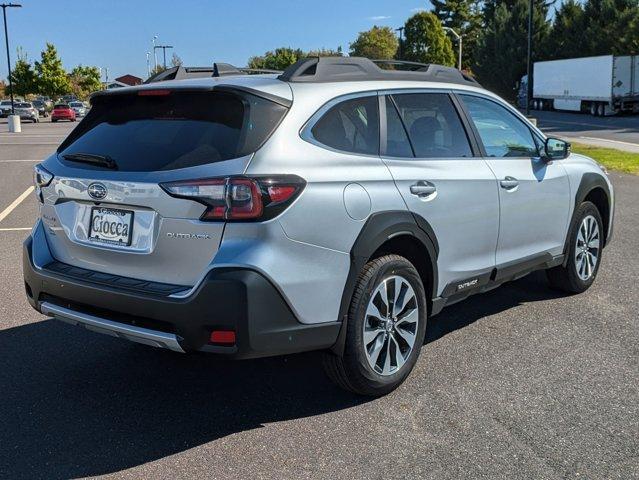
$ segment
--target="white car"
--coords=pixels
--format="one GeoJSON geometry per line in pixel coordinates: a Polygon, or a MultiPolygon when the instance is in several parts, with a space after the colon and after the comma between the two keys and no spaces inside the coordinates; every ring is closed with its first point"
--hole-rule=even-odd
{"type": "Polygon", "coordinates": [[[76,114],[76,116],[81,117],[85,116],[87,112],[87,108],[83,102],[70,102],[69,105],[74,111],[76,114]]]}
{"type": "Polygon", "coordinates": [[[8,116],[11,112],[11,100],[3,100],[1,101],[0,102],[0,118],[4,118],[8,116]]]}

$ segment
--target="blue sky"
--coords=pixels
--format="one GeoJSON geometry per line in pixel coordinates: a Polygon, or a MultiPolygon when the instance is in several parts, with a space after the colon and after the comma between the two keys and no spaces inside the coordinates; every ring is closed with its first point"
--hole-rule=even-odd
{"type": "MultiPolygon", "coordinates": [[[[172,45],[186,65],[209,65],[215,60],[243,66],[249,57],[282,46],[293,46],[306,50],[316,48],[335,48],[340,45],[347,51],[349,42],[353,41],[358,33],[375,25],[401,26],[409,16],[419,9],[430,9],[428,0],[300,0],[296,1],[278,0],[257,1],[241,0],[222,1],[166,0],[21,0],[23,9],[8,9],[10,45],[13,64],[16,57],[16,47],[22,46],[31,61],[38,58],[47,41],[55,44],[66,68],[70,69],[78,64],[108,67],[110,79],[126,73],[146,77],[146,52],[151,50],[152,36],[159,35],[158,43],[172,45]]],[[[0,79],[7,76],[4,42],[2,37],[0,64],[0,79]]],[[[161,61],[160,49],[157,58],[161,61]]]]}

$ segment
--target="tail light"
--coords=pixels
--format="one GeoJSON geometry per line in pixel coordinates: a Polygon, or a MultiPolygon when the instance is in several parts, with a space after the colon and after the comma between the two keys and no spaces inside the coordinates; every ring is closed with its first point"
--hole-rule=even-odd
{"type": "Polygon", "coordinates": [[[275,217],[288,207],[304,188],[306,182],[301,178],[294,175],[280,175],[282,176],[250,177],[239,176],[170,182],[159,184],[170,196],[193,200],[203,204],[208,207],[200,219],[204,221],[264,221],[275,217]]]}

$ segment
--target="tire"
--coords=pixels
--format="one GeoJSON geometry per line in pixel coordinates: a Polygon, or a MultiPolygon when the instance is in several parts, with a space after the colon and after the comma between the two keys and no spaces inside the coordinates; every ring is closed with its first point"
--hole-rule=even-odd
{"type": "Polygon", "coordinates": [[[55,119],[51,119],[51,123],[55,123],[58,121],[55,119]]]}
{"type": "Polygon", "coordinates": [[[597,110],[598,112],[598,116],[604,117],[605,115],[605,104],[601,103],[600,103],[597,110]]]}
{"type": "Polygon", "coordinates": [[[568,240],[569,244],[568,255],[565,264],[546,270],[547,277],[551,287],[570,293],[581,293],[587,290],[595,281],[602,259],[604,232],[601,216],[595,205],[590,202],[583,202],[577,209],[571,223],[568,240]],[[587,243],[582,242],[581,238],[588,240],[587,243]]]}
{"type": "Polygon", "coordinates": [[[427,317],[427,307],[424,287],[416,269],[409,261],[399,255],[388,255],[372,260],[365,265],[359,275],[348,313],[344,354],[340,356],[328,352],[324,354],[324,368],[329,378],[341,388],[360,395],[373,396],[382,396],[394,390],[408,377],[416,362],[424,341],[427,317]],[[394,292],[398,284],[403,305],[397,315],[389,315],[382,300],[384,296],[394,303],[394,292]],[[384,284],[389,288],[383,291],[384,284]]]}

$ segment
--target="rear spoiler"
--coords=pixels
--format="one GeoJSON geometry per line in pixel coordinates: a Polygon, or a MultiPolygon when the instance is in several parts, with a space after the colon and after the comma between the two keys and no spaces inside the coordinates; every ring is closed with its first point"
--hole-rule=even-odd
{"type": "Polygon", "coordinates": [[[147,87],[146,85],[113,89],[109,90],[103,90],[92,93],[89,100],[92,106],[95,105],[95,100],[100,98],[123,95],[151,95],[168,94],[171,92],[209,92],[214,91],[236,93],[247,93],[273,102],[288,108],[292,106],[292,101],[286,98],[256,89],[240,85],[225,84],[217,85],[218,84],[200,86],[184,85],[184,86],[172,84],[170,88],[162,88],[162,85],[152,88],[147,87]]]}

